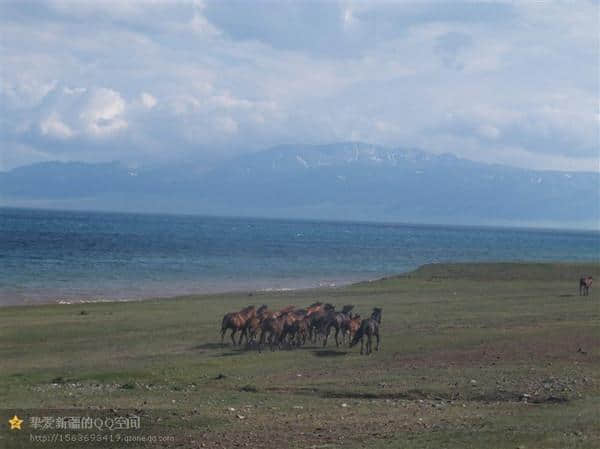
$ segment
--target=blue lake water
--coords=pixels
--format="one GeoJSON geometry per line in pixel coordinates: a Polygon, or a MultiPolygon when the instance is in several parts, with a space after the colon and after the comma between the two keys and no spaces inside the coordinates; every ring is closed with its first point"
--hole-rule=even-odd
{"type": "Polygon", "coordinates": [[[280,289],[335,285],[409,271],[425,263],[451,261],[598,261],[600,250],[600,233],[565,231],[332,222],[86,212],[70,212],[0,208],[0,304],[25,304],[39,302],[115,299],[135,299],[157,296],[237,290],[280,289]]]}

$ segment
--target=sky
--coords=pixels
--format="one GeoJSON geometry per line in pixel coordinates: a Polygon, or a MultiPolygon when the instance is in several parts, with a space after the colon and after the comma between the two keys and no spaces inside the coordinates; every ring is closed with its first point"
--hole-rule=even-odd
{"type": "Polygon", "coordinates": [[[599,5],[598,1],[446,2],[319,1],[141,1],[1,0],[0,7],[0,171],[48,160],[97,162],[119,160],[131,166],[171,164],[209,165],[239,154],[282,144],[320,144],[341,141],[359,141],[388,146],[417,148],[436,153],[449,152],[468,159],[538,169],[599,171],[599,5]]]}

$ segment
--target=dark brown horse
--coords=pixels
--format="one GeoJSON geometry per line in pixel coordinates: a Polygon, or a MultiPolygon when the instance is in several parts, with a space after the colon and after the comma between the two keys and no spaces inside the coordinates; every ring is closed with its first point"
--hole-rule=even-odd
{"type": "MultiPolygon", "coordinates": [[[[225,333],[229,329],[231,329],[231,336],[232,344],[236,346],[235,336],[236,332],[244,330],[248,321],[254,317],[256,312],[254,305],[251,305],[238,312],[233,312],[225,314],[222,321],[221,332],[221,342],[223,345],[225,333]]],[[[238,344],[241,344],[242,338],[244,334],[242,332],[238,344]]]]}
{"type": "Polygon", "coordinates": [[[372,337],[375,336],[377,340],[377,344],[375,350],[379,351],[380,341],[379,328],[381,323],[382,309],[380,308],[374,308],[370,318],[363,320],[360,327],[354,336],[349,346],[352,347],[360,341],[361,343],[361,349],[360,353],[363,354],[364,346],[364,337],[367,336],[366,353],[368,356],[372,351],[372,337]]]}
{"type": "Polygon", "coordinates": [[[330,313],[334,312],[335,308],[336,307],[328,303],[323,305],[320,309],[313,313],[309,315],[309,340],[314,343],[317,339],[317,334],[323,330],[324,330],[323,326],[328,317],[329,317],[330,313]]]}
{"type": "Polygon", "coordinates": [[[584,276],[586,277],[581,277],[579,283],[579,292],[580,296],[582,295],[586,296],[589,295],[589,289],[591,288],[592,282],[593,280],[591,276],[584,276]]]}

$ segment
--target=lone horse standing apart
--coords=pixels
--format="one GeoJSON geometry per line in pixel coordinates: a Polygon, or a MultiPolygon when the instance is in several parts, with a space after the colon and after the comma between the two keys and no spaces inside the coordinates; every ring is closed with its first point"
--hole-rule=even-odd
{"type": "Polygon", "coordinates": [[[367,336],[366,355],[370,354],[372,351],[372,337],[375,336],[377,340],[377,344],[375,350],[378,351],[380,343],[379,328],[381,323],[382,309],[380,308],[374,308],[370,318],[363,320],[360,327],[354,336],[350,345],[350,348],[357,344],[360,339],[361,345],[361,349],[360,353],[363,354],[364,344],[364,337],[367,336]]]}
{"type": "Polygon", "coordinates": [[[589,290],[592,284],[593,280],[591,276],[580,277],[579,288],[579,292],[580,296],[582,295],[586,296],[589,295],[589,290]]]}

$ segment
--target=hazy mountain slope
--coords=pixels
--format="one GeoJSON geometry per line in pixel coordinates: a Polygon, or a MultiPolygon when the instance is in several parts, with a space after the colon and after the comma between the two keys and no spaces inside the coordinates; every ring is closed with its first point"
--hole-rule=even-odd
{"type": "Polygon", "coordinates": [[[245,155],[212,172],[205,180],[208,186],[205,197],[247,206],[252,205],[258,207],[268,204],[272,207],[344,205],[357,207],[366,206],[380,210],[381,215],[411,219],[460,216],[491,219],[548,220],[583,220],[598,216],[598,173],[584,173],[543,172],[477,163],[446,155],[437,156],[414,150],[391,150],[364,144],[338,144],[319,147],[281,147],[254,155],[245,155]]]}
{"type": "Polygon", "coordinates": [[[390,149],[362,143],[340,143],[320,146],[282,146],[232,159],[203,174],[184,167],[131,170],[119,164],[47,163],[18,168],[0,175],[0,193],[5,203],[14,205],[25,199],[70,200],[68,207],[78,198],[86,198],[87,208],[101,203],[103,209],[110,208],[117,198],[119,207],[141,210],[218,214],[311,217],[339,219],[361,219],[461,223],[585,223],[594,227],[600,218],[599,205],[600,174],[538,171],[478,163],[446,155],[434,155],[416,150],[390,149]]]}

